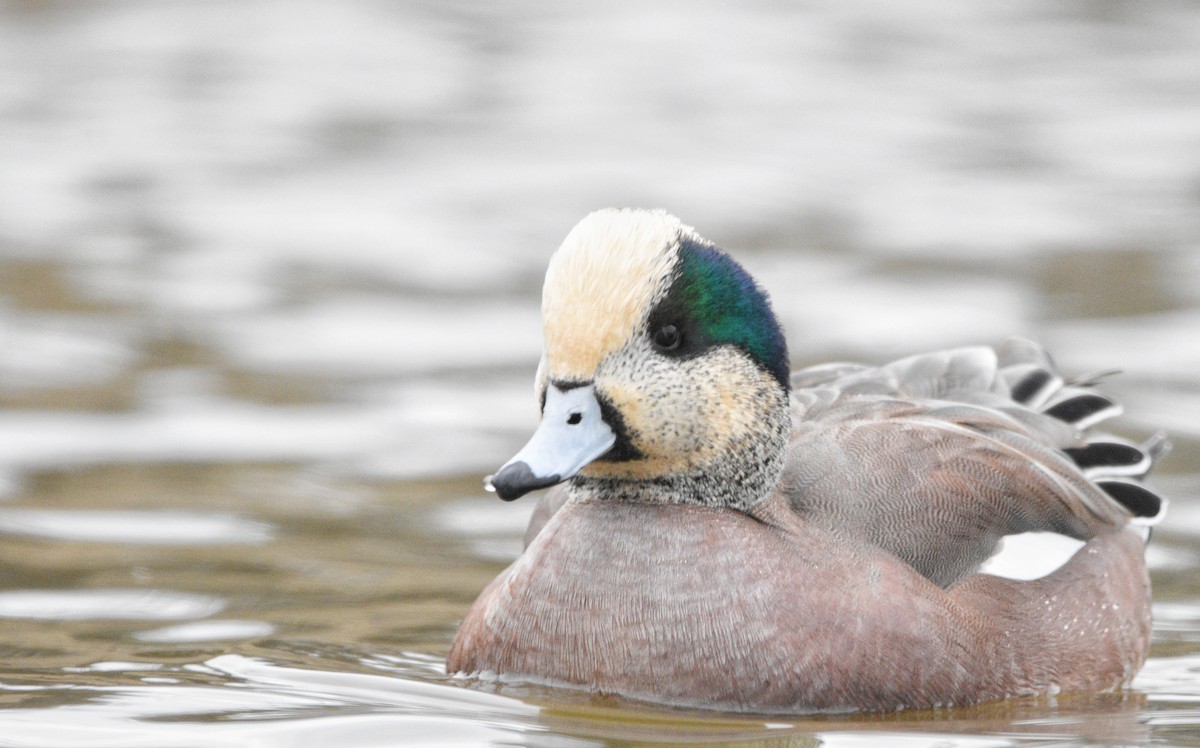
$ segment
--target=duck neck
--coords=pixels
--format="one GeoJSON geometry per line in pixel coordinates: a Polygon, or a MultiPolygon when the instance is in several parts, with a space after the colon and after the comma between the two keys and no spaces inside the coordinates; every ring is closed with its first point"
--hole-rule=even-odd
{"type": "Polygon", "coordinates": [[[784,467],[786,446],[791,432],[791,417],[786,405],[787,395],[783,392],[784,407],[773,408],[756,422],[754,429],[732,440],[709,462],[689,465],[684,469],[651,476],[626,477],[617,475],[592,476],[578,475],[571,479],[568,490],[573,501],[621,501],[660,504],[688,504],[750,512],[769,498],[774,491],[784,467]]]}

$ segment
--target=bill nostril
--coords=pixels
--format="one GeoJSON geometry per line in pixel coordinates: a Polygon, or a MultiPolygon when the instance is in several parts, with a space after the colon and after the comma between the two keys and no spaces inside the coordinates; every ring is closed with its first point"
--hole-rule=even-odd
{"type": "Polygon", "coordinates": [[[567,421],[568,425],[578,425],[582,420],[582,413],[574,412],[569,415],[567,421]]]}

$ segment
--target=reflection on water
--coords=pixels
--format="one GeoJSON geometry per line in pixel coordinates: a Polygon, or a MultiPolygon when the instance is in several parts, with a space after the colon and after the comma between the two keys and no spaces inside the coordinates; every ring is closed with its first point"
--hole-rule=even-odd
{"type": "Polygon", "coordinates": [[[118,543],[138,543],[172,545],[235,544],[264,542],[271,538],[270,525],[226,515],[189,512],[71,511],[24,509],[0,509],[0,534],[12,534],[66,540],[118,543]]]}
{"type": "Polygon", "coordinates": [[[129,746],[517,743],[572,745],[667,739],[782,745],[1021,745],[1060,741],[1196,745],[1200,722],[1200,203],[1200,15],[1177,3],[969,6],[869,1],[764,5],[595,3],[571,8],[528,3],[141,3],[0,2],[0,579],[0,743],[21,746],[129,746]],[[1174,503],[1150,550],[1157,622],[1152,657],[1130,694],[1038,700],[928,713],[771,721],[666,712],[533,689],[470,690],[443,675],[440,663],[457,621],[479,590],[517,553],[530,502],[506,505],[483,493],[479,481],[518,448],[538,417],[530,386],[540,347],[537,295],[546,258],[579,216],[605,205],[665,206],[738,255],[772,292],[797,364],[839,357],[875,361],[915,350],[1026,335],[1046,342],[1067,371],[1125,370],[1110,386],[1128,408],[1118,426],[1134,438],[1167,428],[1175,445],[1156,482],[1174,503]]]}
{"type": "Polygon", "coordinates": [[[143,642],[166,643],[176,643],[226,641],[263,638],[274,634],[276,630],[275,626],[264,622],[235,620],[200,621],[138,632],[133,636],[143,642]]]}
{"type": "Polygon", "coordinates": [[[0,593],[0,618],[67,621],[105,619],[128,620],[162,620],[196,618],[211,615],[221,610],[225,604],[223,600],[207,596],[151,589],[88,589],[84,590],[18,590],[0,593]]]}

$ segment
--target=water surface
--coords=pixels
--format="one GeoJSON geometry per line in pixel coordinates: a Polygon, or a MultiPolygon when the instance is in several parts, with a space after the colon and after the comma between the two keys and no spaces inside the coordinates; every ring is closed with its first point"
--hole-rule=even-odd
{"type": "Polygon", "coordinates": [[[573,746],[671,740],[763,745],[1037,745],[1071,743],[1200,745],[1200,72],[1200,16],[1188,4],[947,6],[939,3],[809,2],[788,5],[467,3],[65,2],[0,2],[0,620],[0,746],[398,745],[458,742],[573,746]],[[1122,368],[1109,387],[1128,407],[1115,429],[1138,439],[1165,428],[1176,445],[1154,482],[1174,502],[1150,549],[1156,621],[1151,659],[1129,693],[1011,701],[969,709],[767,720],[672,711],[529,688],[473,690],[445,676],[441,663],[458,621],[479,590],[517,554],[531,501],[503,504],[482,491],[480,480],[519,447],[537,420],[530,384],[540,349],[537,293],[546,259],[578,217],[607,204],[667,208],[740,257],[773,294],[797,366],[838,357],[875,362],[918,350],[1028,335],[1046,343],[1069,373],[1122,368]]]}

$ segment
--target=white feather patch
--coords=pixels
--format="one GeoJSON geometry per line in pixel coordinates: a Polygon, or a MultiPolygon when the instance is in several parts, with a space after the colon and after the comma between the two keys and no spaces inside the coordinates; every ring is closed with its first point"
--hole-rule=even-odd
{"type": "Polygon", "coordinates": [[[1043,577],[1062,567],[1086,542],[1053,532],[1028,532],[1021,534],[1006,536],[1001,542],[999,550],[980,567],[980,572],[1015,580],[1027,581],[1043,577]]]}

